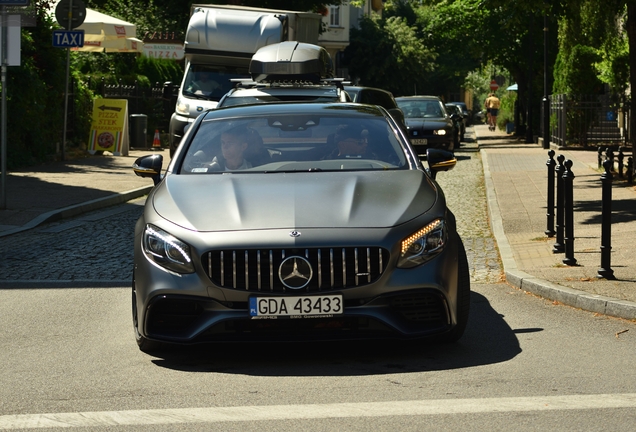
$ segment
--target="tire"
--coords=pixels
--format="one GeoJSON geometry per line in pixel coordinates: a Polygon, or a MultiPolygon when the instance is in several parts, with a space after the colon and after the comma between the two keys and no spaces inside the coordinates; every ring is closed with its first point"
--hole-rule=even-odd
{"type": "Polygon", "coordinates": [[[454,152],[455,148],[455,139],[453,138],[452,140],[448,142],[447,147],[446,149],[451,152],[454,152]]]}
{"type": "Polygon", "coordinates": [[[139,325],[136,298],[136,292],[134,280],[133,276],[132,297],[132,311],[133,327],[136,341],[139,348],[142,352],[149,354],[155,353],[162,350],[165,347],[162,343],[150,340],[141,335],[138,328],[139,325]]]}
{"type": "Polygon", "coordinates": [[[457,309],[457,323],[455,327],[447,333],[441,336],[440,341],[444,343],[453,343],[461,338],[466,328],[468,322],[470,306],[470,274],[467,256],[462,240],[459,239],[458,274],[457,309]]]}

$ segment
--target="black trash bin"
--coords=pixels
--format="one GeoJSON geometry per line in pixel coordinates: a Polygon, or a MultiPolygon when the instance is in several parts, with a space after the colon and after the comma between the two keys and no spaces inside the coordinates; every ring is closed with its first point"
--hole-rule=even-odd
{"type": "Polygon", "coordinates": [[[129,117],[129,123],[130,145],[131,149],[148,149],[147,131],[148,121],[147,115],[143,114],[131,114],[129,117]]]}

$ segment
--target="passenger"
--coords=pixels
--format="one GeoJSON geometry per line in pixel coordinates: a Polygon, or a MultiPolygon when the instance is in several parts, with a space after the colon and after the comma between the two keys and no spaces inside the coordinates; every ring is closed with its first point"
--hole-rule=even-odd
{"type": "Polygon", "coordinates": [[[326,159],[354,158],[357,159],[377,159],[376,155],[368,150],[368,130],[359,127],[347,125],[343,125],[338,127],[335,134],[334,141],[336,145],[335,150],[326,159]]]}
{"type": "Polygon", "coordinates": [[[252,168],[252,164],[244,157],[244,153],[248,147],[248,143],[250,136],[250,131],[244,127],[238,126],[222,133],[221,138],[221,150],[222,154],[215,157],[212,162],[211,165],[213,171],[234,171],[252,168]]]}

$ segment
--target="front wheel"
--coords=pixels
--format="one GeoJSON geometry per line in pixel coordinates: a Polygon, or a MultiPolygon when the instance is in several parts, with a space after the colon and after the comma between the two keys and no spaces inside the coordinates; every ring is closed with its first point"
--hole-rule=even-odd
{"type": "Polygon", "coordinates": [[[445,343],[450,343],[455,342],[461,338],[467,325],[468,321],[470,306],[470,274],[468,261],[464,245],[460,238],[459,242],[458,271],[457,304],[457,324],[453,329],[441,337],[441,341],[445,343]]]}

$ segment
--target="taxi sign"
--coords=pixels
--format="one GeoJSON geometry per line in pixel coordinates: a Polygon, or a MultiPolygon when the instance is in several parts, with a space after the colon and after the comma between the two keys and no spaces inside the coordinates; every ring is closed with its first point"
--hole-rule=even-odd
{"type": "Polygon", "coordinates": [[[70,31],[62,30],[53,30],[53,47],[65,48],[76,47],[83,47],[84,43],[84,30],[74,30],[70,31]]]}

